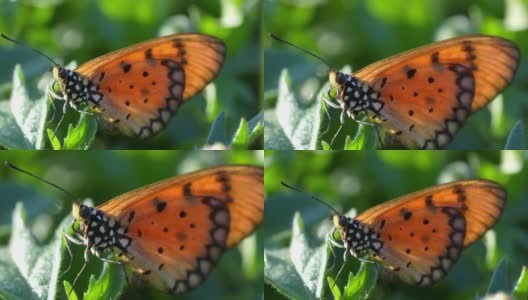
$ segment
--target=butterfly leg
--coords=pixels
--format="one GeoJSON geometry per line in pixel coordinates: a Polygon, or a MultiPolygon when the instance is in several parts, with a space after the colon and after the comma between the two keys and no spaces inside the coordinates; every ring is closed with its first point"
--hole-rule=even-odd
{"type": "MultiPolygon", "coordinates": [[[[85,269],[88,264],[89,260],[89,253],[92,246],[90,243],[88,243],[85,249],[84,254],[84,259],[85,261],[81,269],[74,279],[73,284],[72,282],[70,293],[69,291],[68,296],[70,295],[73,290],[76,283],[78,279],[82,273],[85,269]]],[[[74,239],[74,238],[71,237],[67,239],[70,239],[73,243],[74,239]]]]}
{"type": "Polygon", "coordinates": [[[336,276],[334,281],[336,284],[337,280],[342,272],[343,268],[344,270],[345,263],[346,263],[349,251],[350,251],[346,243],[343,248],[345,248],[344,254],[343,257],[343,263],[336,276]]]}
{"type": "Polygon", "coordinates": [[[344,245],[339,243],[333,239],[331,238],[330,237],[329,242],[334,246],[340,248],[345,248],[345,246],[344,245]]]}
{"type": "Polygon", "coordinates": [[[68,100],[67,98],[63,98],[64,102],[63,109],[62,108],[63,114],[57,124],[54,130],[53,131],[53,137],[49,139],[51,140],[55,139],[57,135],[56,134],[56,133],[58,129],[65,117],[67,110],[68,104],[68,100]]]}
{"type": "Polygon", "coordinates": [[[74,237],[70,236],[65,233],[63,233],[66,243],[66,248],[68,252],[69,256],[69,261],[68,266],[65,271],[63,271],[59,277],[61,277],[67,273],[68,273],[71,268],[73,258],[73,254],[71,250],[70,243],[69,245],[70,242],[75,244],[80,245],[84,244],[82,241],[78,240],[74,237]]]}
{"type": "MultiPolygon", "coordinates": [[[[357,113],[353,112],[350,115],[350,116],[353,120],[359,124],[360,124],[373,127],[376,131],[376,136],[377,134],[378,141],[383,148],[383,143],[381,139],[381,134],[380,136],[379,130],[377,125],[373,123],[367,122],[357,119],[357,113]]],[[[381,117],[380,118],[382,121],[381,117]]]]}
{"type": "MultiPolygon", "coordinates": [[[[340,104],[337,104],[333,102],[325,97],[323,97],[323,102],[325,105],[325,110],[329,119],[330,119],[330,115],[326,109],[326,105],[327,105],[335,109],[339,109],[342,111],[340,115],[340,123],[341,125],[337,131],[334,135],[331,141],[330,146],[332,146],[335,139],[342,128],[344,121],[345,102],[341,102],[340,104]]],[[[330,95],[331,89],[328,90],[328,95],[327,95],[330,99],[334,98],[330,95]]],[[[327,132],[329,128],[329,124],[328,126],[324,133],[323,134],[327,132]]]]}
{"type": "Polygon", "coordinates": [[[332,265],[329,269],[330,270],[334,269],[336,256],[335,254],[334,247],[340,248],[344,248],[344,246],[336,241],[334,237],[335,235],[336,229],[334,228],[335,229],[331,232],[333,233],[329,233],[329,237],[328,239],[331,252],[334,259],[332,265]]]}
{"type": "Polygon", "coordinates": [[[125,265],[123,262],[114,260],[107,258],[102,257],[97,254],[99,253],[96,253],[96,256],[102,260],[103,262],[120,265],[121,266],[123,271],[125,275],[125,277],[127,284],[131,284],[130,283],[127,272],[126,271],[125,265]]]}
{"type": "Polygon", "coordinates": [[[330,247],[330,250],[332,254],[333,260],[332,264],[328,270],[329,271],[333,270],[334,266],[335,268],[336,257],[335,253],[334,248],[331,243],[330,244],[326,244],[330,247]]]}
{"type": "Polygon", "coordinates": [[[63,234],[66,239],[71,242],[77,245],[84,245],[84,242],[74,237],[64,233],[65,234],[63,234]]]}
{"type": "Polygon", "coordinates": [[[61,100],[65,100],[65,97],[62,95],[57,94],[53,88],[53,86],[54,86],[56,82],[55,81],[52,85],[48,86],[48,92],[53,98],[61,100]]]}
{"type": "Polygon", "coordinates": [[[329,106],[336,109],[341,109],[341,106],[333,102],[325,97],[322,98],[324,103],[329,106]]]}
{"type": "Polygon", "coordinates": [[[65,101],[65,97],[56,93],[53,87],[54,87],[57,82],[55,81],[52,85],[48,86],[47,90],[49,95],[51,95],[51,99],[50,100],[52,107],[53,112],[52,116],[48,122],[46,123],[48,124],[55,120],[55,114],[57,110],[55,104],[54,99],[62,100],[65,101]]]}
{"type": "Polygon", "coordinates": [[[376,124],[375,124],[361,120],[358,119],[358,113],[354,111],[352,111],[349,115],[353,120],[359,124],[376,127],[376,124]]]}

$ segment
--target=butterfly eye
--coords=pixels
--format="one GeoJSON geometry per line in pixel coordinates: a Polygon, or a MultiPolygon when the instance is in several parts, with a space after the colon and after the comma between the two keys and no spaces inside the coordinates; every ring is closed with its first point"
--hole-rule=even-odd
{"type": "Polygon", "coordinates": [[[341,227],[345,227],[346,226],[348,222],[347,217],[343,216],[340,216],[339,219],[339,224],[341,227]]]}
{"type": "Polygon", "coordinates": [[[67,70],[64,68],[60,68],[58,74],[60,79],[66,79],[68,74],[67,70]]]}
{"type": "Polygon", "coordinates": [[[346,76],[345,74],[341,72],[337,72],[336,75],[336,83],[341,86],[342,85],[344,85],[346,81],[346,76]]]}
{"type": "Polygon", "coordinates": [[[91,213],[91,208],[87,206],[83,205],[81,205],[79,212],[79,214],[80,218],[84,219],[88,219],[90,217],[91,213]]]}

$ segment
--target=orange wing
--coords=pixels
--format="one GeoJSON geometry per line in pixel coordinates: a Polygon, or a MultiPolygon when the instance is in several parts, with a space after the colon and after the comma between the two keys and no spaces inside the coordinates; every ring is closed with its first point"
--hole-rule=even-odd
{"type": "Polygon", "coordinates": [[[374,207],[359,215],[355,219],[366,224],[380,235],[380,239],[384,242],[379,254],[374,257],[382,262],[387,269],[393,271],[404,281],[425,286],[434,283],[445,276],[457,260],[462,250],[470,245],[482,236],[487,230],[497,222],[504,208],[506,193],[502,186],[494,182],[483,180],[461,180],[425,189],[374,207]]]}
{"type": "Polygon", "coordinates": [[[154,39],[107,54],[92,60],[74,70],[94,83],[102,95],[102,100],[91,108],[101,113],[104,118],[112,123],[127,135],[137,135],[141,137],[147,137],[162,130],[181,104],[202,90],[204,86],[217,76],[222,66],[225,56],[225,46],[221,41],[213,37],[201,34],[177,34],[154,39]]]}
{"type": "Polygon", "coordinates": [[[248,235],[252,233],[263,220],[264,199],[263,184],[263,168],[251,166],[223,166],[207,169],[162,181],[127,193],[96,207],[127,227],[129,236],[133,239],[127,252],[134,258],[129,261],[126,256],[116,253],[119,258],[128,262],[132,269],[155,287],[177,293],[184,292],[200,284],[212,269],[226,249],[235,245],[248,235]]]}
{"type": "MultiPolygon", "coordinates": [[[[385,120],[383,126],[389,133],[397,135],[401,143],[409,147],[436,148],[445,146],[462,126],[468,115],[480,109],[488,103],[511,82],[518,66],[520,57],[518,48],[512,43],[502,38],[490,36],[464,36],[434,43],[391,57],[370,65],[352,74],[368,84],[381,94],[381,98],[385,103],[380,116],[385,120]]],[[[382,122],[379,118],[373,121],[382,122]]]]}

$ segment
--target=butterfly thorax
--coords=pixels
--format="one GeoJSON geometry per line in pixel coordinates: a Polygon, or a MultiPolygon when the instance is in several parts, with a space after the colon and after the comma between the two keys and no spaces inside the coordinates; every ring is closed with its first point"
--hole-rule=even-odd
{"type": "Polygon", "coordinates": [[[367,253],[374,257],[380,255],[380,251],[383,247],[384,242],[380,240],[380,234],[365,224],[355,219],[344,216],[335,215],[333,219],[335,227],[340,231],[341,237],[342,240],[346,249],[349,250],[354,257],[360,257],[362,254],[367,253]]]}
{"type": "Polygon", "coordinates": [[[370,112],[379,117],[385,103],[380,98],[380,93],[372,88],[368,84],[353,76],[341,72],[331,71],[329,75],[330,84],[338,91],[335,97],[338,101],[342,109],[353,119],[361,112],[370,112]]]}
{"type": "Polygon", "coordinates": [[[126,254],[128,248],[131,244],[132,240],[128,235],[128,229],[126,226],[122,226],[119,221],[116,220],[98,209],[81,204],[73,204],[73,215],[75,219],[80,225],[80,234],[85,244],[93,254],[100,258],[105,250],[112,250],[115,248],[126,254]]]}
{"type": "Polygon", "coordinates": [[[100,91],[100,87],[77,72],[56,65],[53,69],[53,75],[55,80],[60,83],[61,89],[64,99],[70,106],[76,110],[79,110],[78,104],[89,103],[93,104],[92,109],[96,109],[103,97],[103,95],[100,91]]]}

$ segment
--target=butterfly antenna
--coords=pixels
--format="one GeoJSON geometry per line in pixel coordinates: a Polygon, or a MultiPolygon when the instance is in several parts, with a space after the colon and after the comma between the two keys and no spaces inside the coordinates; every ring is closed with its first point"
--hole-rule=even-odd
{"type": "Polygon", "coordinates": [[[339,215],[343,215],[331,206],[325,202],[320,199],[301,190],[288,184],[283,181],[281,181],[281,184],[286,187],[291,189],[308,196],[314,200],[324,205],[330,209],[336,214],[339,215]]]}
{"type": "Polygon", "coordinates": [[[73,195],[64,189],[57,185],[49,181],[31,173],[16,166],[7,161],[5,161],[5,165],[8,167],[28,175],[39,180],[52,186],[63,192],[73,199],[80,199],[78,198],[77,198],[73,195]]]}
{"type": "Polygon", "coordinates": [[[48,59],[53,65],[58,66],[60,65],[55,62],[55,61],[45,54],[40,51],[25,45],[9,37],[3,33],[0,33],[0,36],[5,39],[16,44],[17,45],[21,47],[29,49],[35,52],[48,59]]]}
{"type": "Polygon", "coordinates": [[[335,68],[325,60],[321,57],[307,50],[293,44],[280,38],[277,36],[271,33],[268,33],[269,36],[274,39],[280,42],[284,43],[301,51],[305,53],[318,59],[324,63],[332,70],[336,69],[335,68]]]}

